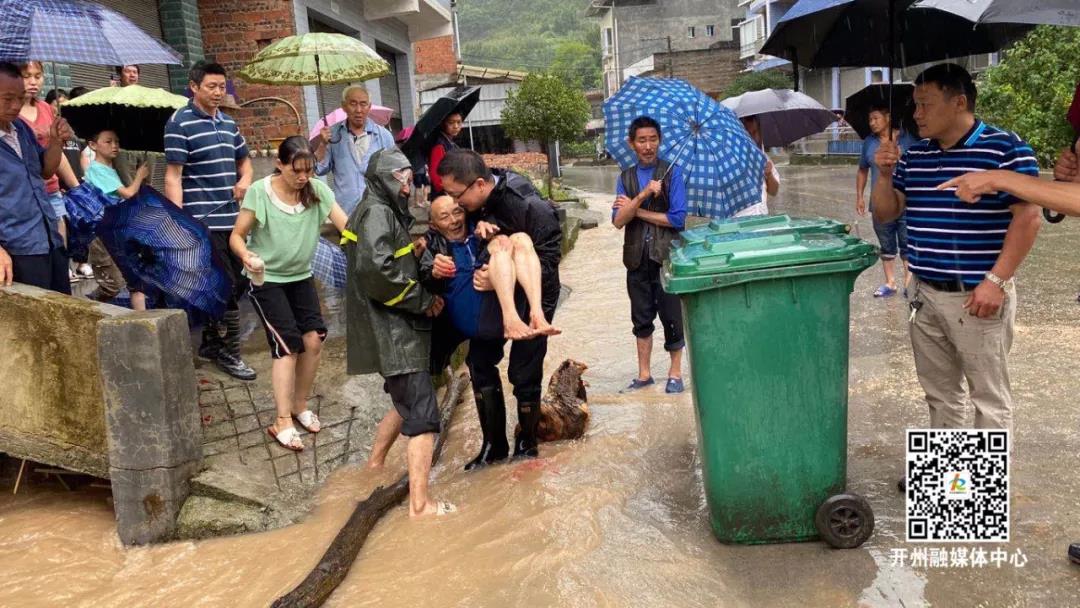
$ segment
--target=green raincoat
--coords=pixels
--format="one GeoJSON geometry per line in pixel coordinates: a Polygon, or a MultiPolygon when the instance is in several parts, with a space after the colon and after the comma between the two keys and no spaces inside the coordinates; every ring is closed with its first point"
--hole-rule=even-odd
{"type": "Polygon", "coordinates": [[[401,185],[392,175],[393,170],[410,169],[410,162],[397,149],[380,150],[371,158],[366,175],[367,188],[361,202],[349,217],[347,239],[348,274],[346,294],[347,340],[347,371],[351,374],[381,373],[384,377],[429,370],[432,320],[423,314],[433,303],[435,296],[424,289],[420,283],[418,258],[414,255],[409,230],[413,220],[407,209],[407,198],[398,195],[401,185]]]}

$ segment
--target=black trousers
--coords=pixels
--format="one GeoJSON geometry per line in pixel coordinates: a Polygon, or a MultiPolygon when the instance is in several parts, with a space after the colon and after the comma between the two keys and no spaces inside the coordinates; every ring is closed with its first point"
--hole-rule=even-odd
{"type": "Polygon", "coordinates": [[[390,376],[385,378],[384,390],[390,395],[394,407],[403,420],[401,434],[409,437],[440,432],[440,417],[431,376],[427,371],[390,376]]]}
{"type": "Polygon", "coordinates": [[[65,249],[61,248],[52,248],[48,254],[32,255],[11,255],[14,277],[14,281],[70,295],[71,291],[68,270],[69,259],[65,249]]]}
{"type": "Polygon", "coordinates": [[[242,273],[244,269],[243,262],[233,254],[229,246],[230,231],[210,231],[210,238],[211,244],[215,254],[224,265],[232,282],[232,290],[227,305],[227,310],[234,311],[239,309],[238,303],[240,299],[248,290],[249,281],[242,273]]]}
{"type": "Polygon", "coordinates": [[[662,287],[660,279],[661,264],[645,257],[637,269],[627,272],[627,287],[631,304],[631,318],[633,325],[633,335],[638,338],[650,337],[655,330],[654,321],[658,316],[664,328],[665,340],[664,349],[669,352],[681,350],[685,345],[682,312],[679,297],[665,292],[662,287]]]}
{"type": "MultiPolygon", "coordinates": [[[[542,336],[527,340],[513,341],[510,351],[510,357],[507,376],[514,388],[513,392],[519,403],[538,403],[541,397],[543,376],[543,364],[547,349],[547,336],[542,336]]],[[[504,356],[505,339],[500,338],[491,340],[475,339],[471,340],[467,360],[471,375],[474,392],[491,387],[502,387],[498,367],[504,356]]],[[[554,297],[544,297],[544,315],[549,323],[553,320],[558,291],[557,285],[554,297]]]]}

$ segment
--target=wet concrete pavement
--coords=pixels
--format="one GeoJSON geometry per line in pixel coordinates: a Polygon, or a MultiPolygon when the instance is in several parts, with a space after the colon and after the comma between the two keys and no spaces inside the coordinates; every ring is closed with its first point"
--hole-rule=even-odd
{"type": "MultiPolygon", "coordinates": [[[[1080,382],[1071,365],[1080,357],[1080,304],[1074,302],[1080,264],[1080,222],[1073,220],[1045,228],[1019,279],[1020,306],[1012,362],[1016,415],[1012,542],[982,546],[1025,553],[1024,567],[941,568],[892,564],[892,550],[916,548],[904,541],[903,498],[895,489],[904,458],[904,428],[925,426],[928,416],[915,376],[906,329],[907,307],[902,299],[876,300],[870,295],[881,280],[880,268],[869,269],[857,282],[852,302],[848,489],[867,497],[876,515],[876,532],[862,548],[840,552],[818,542],[761,546],[725,546],[712,539],[705,505],[691,396],[666,396],[661,386],[630,396],[617,393],[636,371],[620,250],[622,234],[606,223],[583,234],[561,269],[563,282],[574,290],[555,318],[565,334],[552,340],[546,365],[548,374],[567,356],[586,362],[592,422],[583,440],[543,445],[539,461],[497,466],[466,475],[461,469],[478,448],[479,434],[471,403],[461,404],[442,461],[433,472],[435,497],[456,502],[461,512],[451,517],[411,523],[402,508],[395,509],[376,527],[344,583],[329,601],[334,606],[1080,606],[1080,570],[1064,557],[1067,542],[1080,539],[1080,473],[1072,462],[1078,441],[1074,410],[1080,382]]],[[[395,448],[389,469],[379,476],[346,467],[327,480],[314,515],[299,525],[263,534],[126,550],[118,547],[99,497],[41,493],[0,500],[0,560],[13,583],[0,588],[0,605],[129,605],[262,606],[304,578],[357,499],[402,471],[403,455],[395,448]]],[[[782,192],[772,211],[833,217],[854,223],[853,170],[846,168],[783,168],[782,192]]],[[[565,182],[606,193],[614,182],[614,172],[569,170],[565,182]]],[[[595,193],[587,197],[594,209],[604,209],[612,196],[595,193]]],[[[654,357],[653,375],[662,378],[667,370],[659,352],[654,357]]],[[[856,228],[865,239],[874,240],[867,217],[856,228]]],[[[325,365],[341,365],[333,355],[325,365]]]]}

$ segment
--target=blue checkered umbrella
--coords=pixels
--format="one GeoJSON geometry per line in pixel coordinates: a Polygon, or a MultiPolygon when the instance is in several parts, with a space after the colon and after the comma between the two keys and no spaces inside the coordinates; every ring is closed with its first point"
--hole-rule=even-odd
{"type": "Polygon", "coordinates": [[[312,275],[326,286],[341,289],[345,288],[346,284],[347,261],[345,253],[340,246],[336,245],[324,238],[320,238],[317,244],[311,266],[312,275]]]}
{"type": "Polygon", "coordinates": [[[182,58],[176,51],[147,34],[123,15],[97,4],[80,0],[0,0],[0,61],[20,63],[32,60],[103,65],[156,64],[182,64],[182,58]]]}
{"type": "Polygon", "coordinates": [[[97,233],[128,283],[152,287],[160,293],[159,303],[169,308],[184,309],[194,322],[215,321],[222,318],[231,289],[231,281],[222,262],[214,254],[208,229],[187,211],[173,204],[152,188],[144,186],[136,196],[107,207],[97,233]]]}
{"type": "Polygon", "coordinates": [[[687,203],[691,213],[714,218],[729,217],[761,200],[764,178],[765,156],[748,135],[735,114],[683,80],[633,77],[604,104],[607,150],[624,169],[636,163],[637,157],[627,142],[628,126],[638,116],[647,115],[656,120],[662,128],[661,157],[679,166],[686,180],[687,203]]]}
{"type": "Polygon", "coordinates": [[[86,259],[89,245],[96,236],[97,227],[103,218],[106,208],[116,203],[117,199],[107,195],[89,182],[85,182],[78,186],[68,191],[64,198],[65,207],[68,213],[67,222],[68,233],[67,238],[67,249],[69,254],[76,259],[86,259]]]}

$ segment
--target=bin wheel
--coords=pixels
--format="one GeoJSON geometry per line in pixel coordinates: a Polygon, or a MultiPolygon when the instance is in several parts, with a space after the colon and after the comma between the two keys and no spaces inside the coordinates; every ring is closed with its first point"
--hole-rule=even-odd
{"type": "Polygon", "coordinates": [[[834,548],[849,549],[859,547],[871,536],[874,528],[874,517],[870,505],[863,497],[853,494],[839,494],[829,498],[818,509],[815,518],[815,525],[822,539],[834,548]]]}

